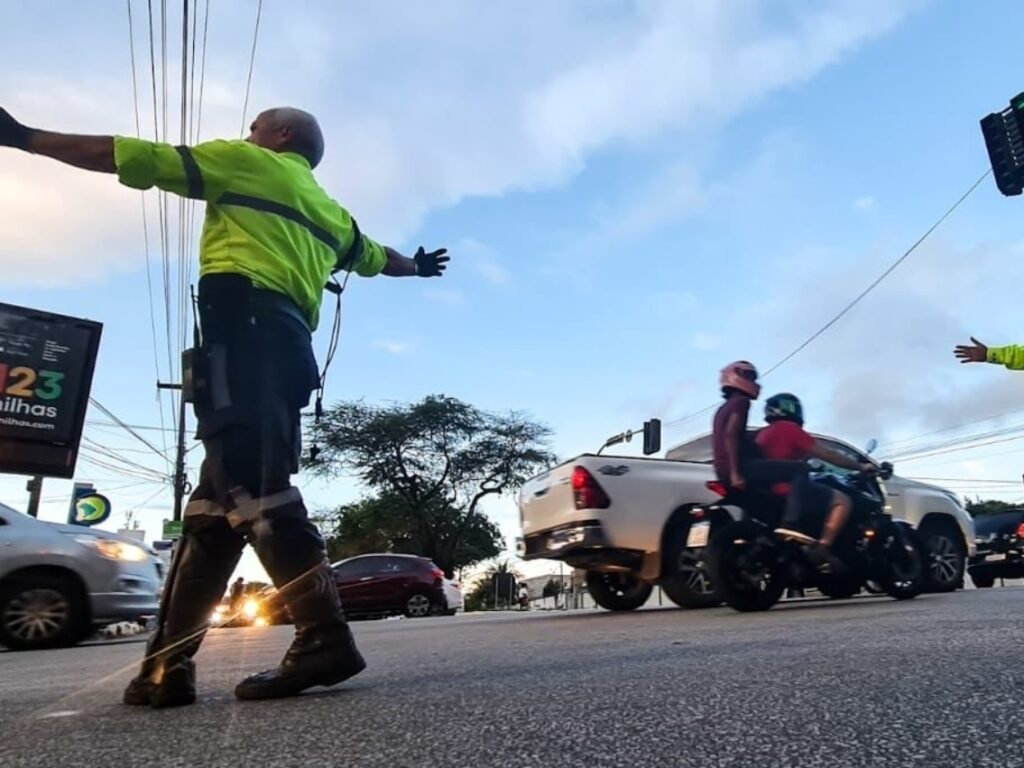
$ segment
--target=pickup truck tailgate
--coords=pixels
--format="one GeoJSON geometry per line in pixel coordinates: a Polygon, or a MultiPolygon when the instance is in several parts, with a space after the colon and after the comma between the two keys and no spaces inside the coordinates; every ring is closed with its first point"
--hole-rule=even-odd
{"type": "Polygon", "coordinates": [[[531,479],[522,487],[519,497],[519,507],[523,532],[527,536],[534,533],[550,529],[574,521],[576,511],[571,479],[575,462],[567,462],[531,479]]]}

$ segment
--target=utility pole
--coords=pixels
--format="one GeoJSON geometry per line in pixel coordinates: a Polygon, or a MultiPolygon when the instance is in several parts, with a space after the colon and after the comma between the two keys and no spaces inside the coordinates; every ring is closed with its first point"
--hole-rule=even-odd
{"type": "MultiPolygon", "coordinates": [[[[179,397],[179,407],[177,437],[177,446],[173,484],[174,490],[173,520],[179,522],[182,518],[182,508],[186,485],[185,466],[185,402],[184,397],[179,397]]],[[[158,389],[182,390],[182,384],[167,383],[157,382],[158,389]]]]}
{"type": "Polygon", "coordinates": [[[39,475],[35,475],[26,483],[26,490],[30,492],[27,514],[33,518],[37,518],[40,503],[43,477],[39,475]]]}

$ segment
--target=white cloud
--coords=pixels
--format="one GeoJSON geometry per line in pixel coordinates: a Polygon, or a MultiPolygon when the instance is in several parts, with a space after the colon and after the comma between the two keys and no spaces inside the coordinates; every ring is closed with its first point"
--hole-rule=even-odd
{"type": "MultiPolygon", "coordinates": [[[[658,0],[623,4],[607,0],[596,14],[592,2],[540,4],[525,15],[515,3],[485,4],[456,1],[432,5],[350,4],[343,9],[324,0],[264,18],[278,33],[261,39],[250,110],[291,100],[319,113],[329,145],[320,176],[325,186],[356,215],[365,232],[396,243],[412,236],[428,213],[471,196],[491,196],[563,183],[581,170],[594,152],[617,146],[631,146],[681,131],[708,131],[780,89],[798,85],[865,42],[885,33],[918,4],[915,0],[800,0],[780,6],[767,1],[687,3],[658,0]],[[333,45],[323,29],[345,29],[345,45],[333,45]],[[298,61],[303,77],[293,76],[298,61]]],[[[3,247],[0,264],[9,279],[34,279],[16,260],[33,227],[52,224],[56,236],[32,241],[33,258],[52,274],[97,280],[108,270],[140,266],[138,234],[129,235],[137,217],[137,199],[106,180],[53,176],[38,163],[17,163],[7,151],[1,157],[6,199],[22,199],[16,218],[6,211],[0,230],[3,247]],[[61,213],[41,217],[40,208],[61,213]]],[[[108,80],[85,81],[69,66],[61,82],[43,82],[30,73],[39,68],[29,60],[21,72],[9,66],[0,78],[6,105],[33,123],[67,129],[134,132],[133,109],[122,49],[110,57],[108,80]]],[[[207,71],[204,135],[236,136],[245,74],[246,35],[224,31],[207,71]]],[[[618,224],[626,232],[653,226],[701,203],[701,189],[688,168],[677,165],[618,224]]],[[[509,275],[500,262],[481,261],[476,270],[485,279],[499,283],[509,275]]],[[[211,13],[211,30],[236,30],[230,7],[211,13]]],[[[152,122],[146,109],[146,76],[140,75],[143,129],[152,122]]],[[[137,65],[145,73],[145,47],[136,45],[137,65]]],[[[124,20],[111,9],[111,29],[124,20]]],[[[177,103],[173,76],[168,103],[177,103]]]]}
{"type": "Polygon", "coordinates": [[[703,351],[715,350],[721,346],[721,338],[717,335],[705,332],[695,332],[691,338],[691,346],[695,349],[703,351]]]}
{"type": "Polygon", "coordinates": [[[377,340],[372,343],[374,347],[385,350],[394,355],[402,355],[408,352],[410,348],[409,343],[391,340],[377,340]]]}
{"type": "Polygon", "coordinates": [[[863,196],[856,199],[853,204],[855,209],[860,210],[866,210],[874,208],[876,201],[873,196],[863,196]]]}

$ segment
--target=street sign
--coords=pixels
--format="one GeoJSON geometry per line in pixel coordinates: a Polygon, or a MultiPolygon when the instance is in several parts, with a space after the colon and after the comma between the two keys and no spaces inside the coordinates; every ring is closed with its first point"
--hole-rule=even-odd
{"type": "Polygon", "coordinates": [[[111,504],[108,498],[100,494],[94,492],[81,496],[74,504],[74,517],[68,522],[75,525],[90,526],[99,525],[107,520],[111,513],[111,504]]]}
{"type": "Polygon", "coordinates": [[[72,489],[72,493],[67,514],[67,524],[81,524],[76,520],[77,516],[77,504],[79,500],[95,492],[94,484],[90,483],[75,483],[72,489]]]}
{"type": "Polygon", "coordinates": [[[68,478],[73,477],[102,327],[101,323],[0,303],[0,472],[68,478]]]}
{"type": "Polygon", "coordinates": [[[167,540],[181,538],[183,531],[183,521],[165,520],[163,522],[162,538],[167,540]]]}

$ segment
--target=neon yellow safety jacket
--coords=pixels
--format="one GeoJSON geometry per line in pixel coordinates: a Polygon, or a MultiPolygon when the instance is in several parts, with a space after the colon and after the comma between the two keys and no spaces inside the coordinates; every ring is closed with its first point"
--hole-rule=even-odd
{"type": "Polygon", "coordinates": [[[1009,345],[1001,347],[988,347],[987,361],[991,363],[1000,364],[1011,370],[1024,370],[1024,345],[1009,345]]]}
{"type": "Polygon", "coordinates": [[[243,140],[215,140],[187,147],[117,136],[114,141],[116,169],[121,184],[138,189],[157,188],[208,203],[200,244],[200,274],[239,274],[248,277],[256,287],[280,292],[293,299],[306,316],[312,331],[317,327],[324,284],[334,270],[346,269],[367,277],[381,273],[388,259],[382,246],[360,232],[354,218],[319,186],[306,159],[296,153],[277,153],[243,140]]]}

